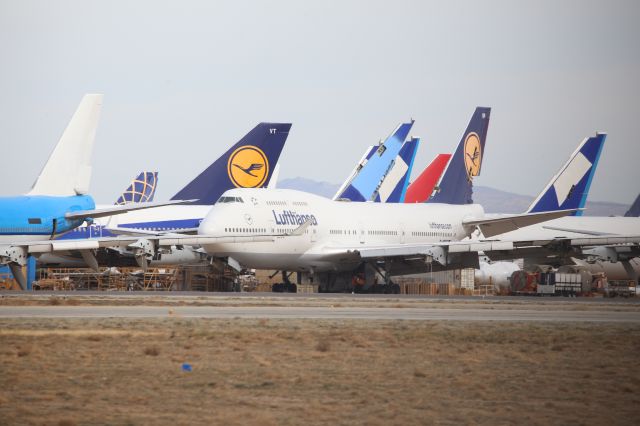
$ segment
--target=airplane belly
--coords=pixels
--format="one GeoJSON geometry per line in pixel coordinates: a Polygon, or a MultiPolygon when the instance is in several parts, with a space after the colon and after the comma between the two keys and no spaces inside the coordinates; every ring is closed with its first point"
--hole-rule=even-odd
{"type": "Polygon", "coordinates": [[[35,241],[40,241],[48,239],[49,235],[0,235],[0,244],[4,244],[17,243],[35,241]]]}

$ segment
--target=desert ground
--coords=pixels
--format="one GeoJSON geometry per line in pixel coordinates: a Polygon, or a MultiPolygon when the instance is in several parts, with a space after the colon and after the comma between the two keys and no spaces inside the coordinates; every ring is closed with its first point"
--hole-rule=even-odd
{"type": "MultiPolygon", "coordinates": [[[[577,424],[594,425],[638,424],[640,412],[640,375],[637,364],[640,351],[640,327],[637,323],[449,321],[391,321],[288,319],[220,319],[186,318],[169,314],[166,318],[144,319],[120,318],[0,318],[0,424],[69,425],[98,424],[434,424],[577,424]]],[[[611,309],[638,309],[633,306],[603,305],[611,309]]],[[[56,300],[48,304],[67,304],[69,300],[56,300]]]]}

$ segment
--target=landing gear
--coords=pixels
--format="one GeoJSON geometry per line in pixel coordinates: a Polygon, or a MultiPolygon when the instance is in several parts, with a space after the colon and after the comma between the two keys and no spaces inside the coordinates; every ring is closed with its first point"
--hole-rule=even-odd
{"type": "Polygon", "coordinates": [[[385,263],[385,267],[382,271],[375,262],[369,262],[369,265],[374,268],[375,271],[384,278],[384,284],[373,284],[370,288],[370,293],[379,294],[400,294],[400,286],[392,282],[391,277],[390,271],[391,267],[391,262],[389,261],[385,263]],[[390,266],[386,266],[387,264],[390,266]]]}
{"type": "Polygon", "coordinates": [[[297,284],[291,283],[289,279],[289,275],[286,271],[282,271],[282,275],[283,283],[277,283],[272,285],[272,292],[287,293],[297,293],[297,284]]]}

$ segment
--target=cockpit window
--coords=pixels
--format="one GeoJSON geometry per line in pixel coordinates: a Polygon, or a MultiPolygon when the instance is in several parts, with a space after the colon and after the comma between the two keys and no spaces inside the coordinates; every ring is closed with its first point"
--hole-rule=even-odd
{"type": "Polygon", "coordinates": [[[218,203],[234,203],[236,202],[243,203],[243,201],[241,197],[225,196],[221,196],[217,202],[218,203]]]}

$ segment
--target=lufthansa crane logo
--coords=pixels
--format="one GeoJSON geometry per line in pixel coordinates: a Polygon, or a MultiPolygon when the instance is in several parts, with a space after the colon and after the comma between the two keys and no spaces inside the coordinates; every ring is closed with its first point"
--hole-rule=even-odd
{"type": "Polygon", "coordinates": [[[466,137],[464,145],[464,157],[465,167],[469,180],[478,175],[480,171],[480,167],[482,159],[482,149],[479,136],[475,132],[471,132],[466,137]]]}
{"type": "Polygon", "coordinates": [[[266,156],[262,150],[254,146],[242,146],[234,151],[229,158],[228,163],[228,174],[231,181],[236,187],[247,188],[253,188],[262,186],[266,180],[269,172],[269,164],[266,156]]]}

